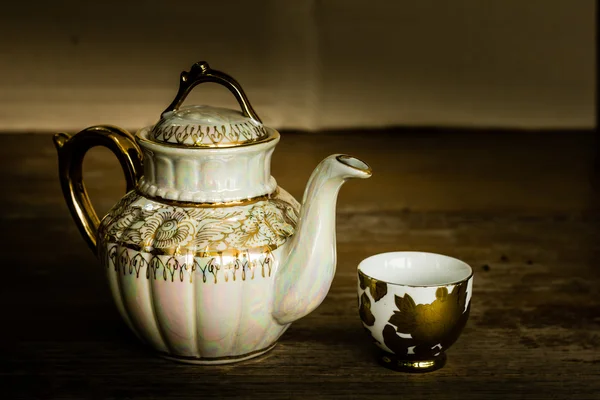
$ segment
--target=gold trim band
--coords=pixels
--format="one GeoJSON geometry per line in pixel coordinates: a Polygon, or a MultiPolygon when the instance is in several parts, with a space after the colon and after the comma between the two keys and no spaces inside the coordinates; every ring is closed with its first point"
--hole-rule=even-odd
{"type": "Polygon", "coordinates": [[[404,356],[407,358],[402,358],[396,355],[385,352],[382,352],[379,359],[382,365],[390,369],[401,372],[418,373],[431,372],[444,367],[446,363],[447,357],[445,353],[443,352],[429,359],[414,359],[404,356]]]}
{"type": "Polygon", "coordinates": [[[228,249],[221,251],[217,251],[211,250],[207,251],[203,250],[195,250],[177,247],[171,248],[156,248],[138,245],[133,243],[121,242],[117,239],[113,237],[107,237],[105,241],[104,247],[107,248],[112,245],[114,245],[131,250],[147,253],[153,255],[178,256],[187,256],[191,255],[202,258],[209,257],[214,257],[224,255],[226,256],[231,255],[233,256],[245,253],[257,253],[272,252],[280,246],[272,245],[264,246],[240,250],[241,249],[228,249]]]}
{"type": "Polygon", "coordinates": [[[358,159],[357,158],[347,154],[342,154],[337,156],[336,155],[336,160],[341,163],[351,168],[362,172],[371,175],[372,171],[371,167],[363,161],[358,159]],[[357,162],[364,165],[364,167],[359,167],[353,164],[357,162]]]}
{"type": "Polygon", "coordinates": [[[242,361],[242,360],[251,358],[254,356],[258,356],[267,352],[271,350],[276,346],[277,342],[276,342],[262,349],[252,351],[244,354],[233,356],[211,357],[205,357],[183,356],[174,355],[163,352],[157,352],[160,356],[171,360],[188,363],[192,362],[210,362],[229,361],[233,362],[237,360],[242,361]]]}
{"type": "Polygon", "coordinates": [[[262,201],[266,201],[277,194],[278,188],[272,193],[245,199],[228,201],[226,202],[191,202],[167,199],[159,196],[152,196],[142,191],[137,187],[135,188],[136,194],[147,199],[157,202],[172,206],[179,207],[215,208],[242,206],[250,205],[262,201]]]}
{"type": "Polygon", "coordinates": [[[198,151],[204,151],[233,150],[239,148],[245,148],[269,143],[275,141],[279,141],[280,135],[278,131],[272,128],[264,127],[267,131],[269,135],[255,141],[238,144],[217,146],[192,146],[166,142],[156,142],[146,137],[152,126],[147,126],[137,131],[135,135],[136,142],[141,146],[145,145],[150,148],[156,146],[159,148],[163,146],[176,149],[198,151]]]}

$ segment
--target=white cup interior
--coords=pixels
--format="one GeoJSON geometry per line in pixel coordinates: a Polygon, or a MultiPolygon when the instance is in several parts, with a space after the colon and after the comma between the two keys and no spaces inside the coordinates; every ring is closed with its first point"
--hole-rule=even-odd
{"type": "Polygon", "coordinates": [[[472,273],[471,267],[464,262],[451,257],[433,253],[419,252],[389,252],[375,255],[367,258],[360,263],[358,268],[366,275],[377,280],[386,282],[390,284],[416,286],[442,286],[460,282],[470,277],[472,273]]]}

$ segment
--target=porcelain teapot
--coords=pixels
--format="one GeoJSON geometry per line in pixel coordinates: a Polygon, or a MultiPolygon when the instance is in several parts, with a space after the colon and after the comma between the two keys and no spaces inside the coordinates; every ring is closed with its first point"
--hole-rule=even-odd
{"type": "Polygon", "coordinates": [[[335,209],[339,188],[349,178],[368,178],[371,174],[370,166],[352,156],[338,154],[329,156],[318,165],[310,177],[301,204],[278,185],[270,172],[271,155],[281,136],[276,130],[263,125],[238,82],[227,74],[211,69],[205,61],[181,73],[179,92],[155,125],[143,128],[134,135],[113,126],[92,126],[74,135],[59,133],[54,136],[59,159],[59,175],[66,202],[79,229],[105,269],[113,299],[122,318],[136,336],[166,358],[198,364],[221,364],[249,359],[269,351],[292,322],[308,314],[321,304],[329,290],[336,268],[335,209]],[[108,147],[118,158],[126,176],[127,193],[100,221],[91,204],[82,179],[82,162],[87,150],[98,145],[108,147]],[[239,102],[242,112],[207,106],[181,106],[191,89],[203,82],[219,83],[229,89],[239,102]]]}

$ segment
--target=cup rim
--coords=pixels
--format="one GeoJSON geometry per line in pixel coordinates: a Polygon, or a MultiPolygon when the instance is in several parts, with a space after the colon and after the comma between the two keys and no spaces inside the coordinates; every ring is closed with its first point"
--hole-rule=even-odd
{"type": "Polygon", "coordinates": [[[375,281],[384,282],[388,285],[403,287],[426,288],[445,286],[456,285],[469,281],[473,276],[474,272],[472,267],[467,263],[457,258],[438,253],[422,251],[393,251],[389,252],[386,252],[374,254],[362,260],[358,265],[357,272],[362,274],[375,281]],[[469,271],[469,275],[467,277],[453,281],[433,284],[421,285],[405,284],[392,282],[376,278],[364,272],[360,267],[367,261],[375,257],[385,255],[408,255],[411,254],[423,254],[450,259],[467,267],[469,271]]]}

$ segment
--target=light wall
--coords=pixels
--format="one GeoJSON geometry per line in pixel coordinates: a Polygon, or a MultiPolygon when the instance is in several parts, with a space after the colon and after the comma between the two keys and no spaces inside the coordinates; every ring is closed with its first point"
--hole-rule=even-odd
{"type": "MultiPolygon", "coordinates": [[[[240,81],[264,122],[275,127],[307,130],[392,126],[450,126],[527,128],[590,128],[595,126],[595,2],[591,0],[400,0],[360,0],[152,1],[113,1],[91,2],[70,0],[59,2],[12,1],[2,5],[0,23],[0,131],[36,131],[77,130],[93,124],[108,123],[134,129],[154,122],[176,93],[179,72],[200,60],[209,61],[212,67],[227,72],[240,81]]],[[[190,97],[189,102],[238,107],[228,91],[213,84],[198,87],[190,97]]]]}

